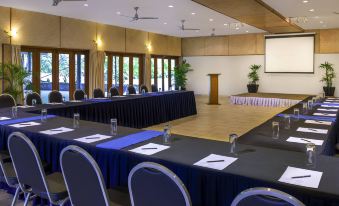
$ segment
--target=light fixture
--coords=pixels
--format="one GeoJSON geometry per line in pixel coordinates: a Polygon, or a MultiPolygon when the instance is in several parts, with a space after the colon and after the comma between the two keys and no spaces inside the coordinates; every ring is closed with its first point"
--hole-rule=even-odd
{"type": "Polygon", "coordinates": [[[314,9],[309,9],[310,12],[314,12],[316,10],[314,9]]]}
{"type": "Polygon", "coordinates": [[[121,15],[121,12],[119,11],[115,13],[118,15],[121,15]]]}
{"type": "Polygon", "coordinates": [[[246,29],[246,33],[249,33],[248,29],[247,31],[246,29]]]}
{"type": "Polygon", "coordinates": [[[165,25],[167,25],[167,22],[162,23],[165,25]]]}
{"type": "Polygon", "coordinates": [[[97,40],[93,40],[93,43],[96,45],[94,46],[101,47],[102,45],[102,40],[99,38],[95,39],[97,40]]]}
{"type": "Polygon", "coordinates": [[[323,24],[325,22],[321,21],[320,20],[320,24],[323,24]]]}
{"type": "Polygon", "coordinates": [[[171,8],[175,7],[172,5],[167,6],[170,8],[171,8]]]}
{"type": "Polygon", "coordinates": [[[210,22],[214,21],[211,17],[209,20],[210,22]]]}
{"type": "Polygon", "coordinates": [[[197,13],[193,12],[190,14],[194,15],[197,13]]]}
{"type": "Polygon", "coordinates": [[[4,31],[8,36],[9,37],[13,37],[13,38],[17,36],[17,30],[15,29],[13,29],[9,31],[4,30],[4,31]]]}
{"type": "Polygon", "coordinates": [[[86,7],[90,6],[88,4],[84,4],[85,8],[86,7]]]}
{"type": "Polygon", "coordinates": [[[152,46],[151,42],[147,42],[149,43],[146,43],[146,47],[149,52],[153,51],[152,50],[152,46]]]}
{"type": "Polygon", "coordinates": [[[241,28],[237,27],[234,29],[238,30],[241,28]]]}
{"type": "Polygon", "coordinates": [[[308,3],[310,1],[307,0],[303,0],[303,3],[308,3]]]}

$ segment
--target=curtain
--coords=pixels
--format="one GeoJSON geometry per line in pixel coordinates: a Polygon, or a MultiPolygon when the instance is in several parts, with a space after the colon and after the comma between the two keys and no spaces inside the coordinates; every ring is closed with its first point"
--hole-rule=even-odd
{"type": "Polygon", "coordinates": [[[11,52],[11,60],[12,64],[21,65],[21,46],[16,45],[12,45],[11,52]]]}
{"type": "Polygon", "coordinates": [[[105,88],[104,83],[104,66],[105,56],[105,52],[101,51],[91,51],[90,54],[90,58],[89,62],[90,66],[89,71],[89,97],[93,97],[93,90],[97,88],[99,88],[105,91],[104,88],[105,88]]]}

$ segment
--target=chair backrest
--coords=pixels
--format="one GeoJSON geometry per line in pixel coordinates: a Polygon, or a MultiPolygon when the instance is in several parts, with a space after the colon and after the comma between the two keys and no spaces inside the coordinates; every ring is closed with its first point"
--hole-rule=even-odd
{"type": "Polygon", "coordinates": [[[35,147],[28,137],[23,134],[19,132],[14,132],[9,136],[8,141],[8,148],[12,159],[15,172],[17,176],[20,188],[24,192],[29,192],[29,188],[36,194],[46,193],[50,201],[51,199],[49,191],[48,186],[45,177],[46,177],[41,161],[40,157],[35,147]]]}
{"type": "Polygon", "coordinates": [[[49,103],[61,103],[63,102],[63,98],[62,95],[59,91],[53,90],[55,91],[51,91],[48,96],[49,103]]]}
{"type": "Polygon", "coordinates": [[[129,85],[128,88],[129,95],[130,94],[136,94],[136,90],[133,85],[129,85]]]}
{"type": "Polygon", "coordinates": [[[99,88],[95,88],[97,89],[94,89],[93,93],[93,97],[96,98],[104,98],[105,96],[104,97],[104,92],[99,88]]]}
{"type": "Polygon", "coordinates": [[[151,88],[152,92],[158,92],[158,90],[157,85],[153,85],[155,84],[151,85],[151,88]]]}
{"type": "Polygon", "coordinates": [[[118,88],[114,87],[113,86],[110,90],[111,96],[119,96],[120,94],[118,88]]]}
{"type": "Polygon", "coordinates": [[[70,198],[72,205],[94,205],[109,206],[109,200],[106,189],[102,174],[95,160],[83,149],[77,146],[71,145],[63,149],[60,156],[60,163],[62,171],[66,185],[70,198]]]}
{"type": "Polygon", "coordinates": [[[140,92],[141,94],[144,89],[145,93],[149,92],[148,91],[148,89],[145,85],[141,85],[140,88],[140,92]]]}
{"type": "Polygon", "coordinates": [[[26,104],[28,105],[32,105],[33,98],[34,99],[36,100],[36,104],[42,104],[42,100],[39,94],[35,92],[31,93],[30,93],[26,95],[26,104]]]}
{"type": "Polygon", "coordinates": [[[12,96],[8,94],[1,94],[0,97],[0,108],[12,107],[16,105],[16,102],[12,96]]]}
{"type": "Polygon", "coordinates": [[[128,184],[131,202],[133,206],[145,205],[150,206],[159,206],[157,205],[166,206],[190,206],[191,202],[189,194],[186,188],[180,179],[171,171],[165,167],[161,165],[154,163],[148,162],[144,162],[139,164],[133,168],[129,174],[128,180],[128,184]]]}
{"type": "Polygon", "coordinates": [[[73,98],[74,96],[74,100],[83,100],[85,97],[85,92],[83,90],[79,89],[77,90],[75,90],[74,93],[73,98]]]}
{"type": "Polygon", "coordinates": [[[251,206],[255,205],[266,206],[305,206],[304,204],[294,197],[288,194],[281,191],[269,188],[252,188],[244,191],[239,194],[233,201],[231,205],[232,206],[251,206]]]}

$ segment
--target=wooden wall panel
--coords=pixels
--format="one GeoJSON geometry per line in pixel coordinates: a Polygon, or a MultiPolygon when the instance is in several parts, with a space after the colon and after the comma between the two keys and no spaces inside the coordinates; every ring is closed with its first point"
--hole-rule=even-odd
{"type": "MultiPolygon", "coordinates": [[[[0,43],[0,63],[2,63],[2,44],[6,44],[10,43],[9,38],[2,30],[6,30],[8,31],[10,27],[9,21],[10,19],[10,9],[6,7],[0,7],[0,43]]],[[[2,83],[3,85],[1,78],[0,80],[0,94],[2,94],[2,83]]]]}
{"type": "Polygon", "coordinates": [[[160,55],[167,55],[168,44],[168,40],[167,36],[153,33],[149,33],[149,42],[151,43],[152,47],[152,49],[151,54],[160,55]]]}
{"type": "Polygon", "coordinates": [[[257,34],[256,37],[256,54],[265,54],[265,39],[264,34],[257,34]]]}
{"type": "Polygon", "coordinates": [[[17,37],[11,39],[13,44],[35,46],[56,47],[60,47],[60,17],[52,15],[45,14],[20,10],[16,9],[12,9],[12,30],[14,27],[18,31],[17,37]]]}
{"type": "Polygon", "coordinates": [[[147,53],[147,50],[146,45],[148,42],[148,32],[146,32],[138,30],[130,29],[126,29],[126,52],[131,53],[147,53]]]}
{"type": "Polygon", "coordinates": [[[167,55],[172,56],[181,56],[182,53],[181,50],[182,45],[181,38],[168,36],[167,39],[168,37],[168,42],[167,55]]]}
{"type": "Polygon", "coordinates": [[[320,43],[320,53],[339,53],[339,29],[330,29],[326,30],[320,30],[320,35],[319,39],[320,43]]]}
{"type": "Polygon", "coordinates": [[[106,51],[119,52],[124,52],[125,50],[125,28],[112,26],[108,25],[98,24],[97,29],[98,27],[98,37],[101,38],[103,44],[102,45],[102,49],[106,51]]]}
{"type": "Polygon", "coordinates": [[[256,34],[249,34],[247,35],[233,35],[229,36],[229,55],[249,55],[256,54],[256,34]]]}
{"type": "Polygon", "coordinates": [[[92,49],[94,46],[93,40],[96,40],[96,23],[80,20],[70,18],[62,17],[61,20],[61,47],[63,48],[84,49],[92,49]]]}
{"type": "Polygon", "coordinates": [[[205,46],[204,39],[203,37],[197,37],[195,38],[186,38],[182,39],[182,52],[184,56],[203,56],[204,54],[204,50],[205,46]]]}
{"type": "Polygon", "coordinates": [[[212,56],[216,55],[217,56],[228,55],[228,37],[226,36],[219,36],[217,37],[208,37],[204,38],[205,49],[204,50],[204,55],[208,56],[212,56]]]}

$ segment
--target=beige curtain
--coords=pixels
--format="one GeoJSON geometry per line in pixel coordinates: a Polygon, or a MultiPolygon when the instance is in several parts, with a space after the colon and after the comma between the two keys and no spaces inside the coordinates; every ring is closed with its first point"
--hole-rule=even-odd
{"type": "Polygon", "coordinates": [[[104,92],[104,66],[105,56],[105,52],[101,51],[92,51],[90,52],[90,56],[89,65],[90,63],[89,72],[89,97],[93,97],[93,90],[96,88],[101,88],[104,92]]]}
{"type": "Polygon", "coordinates": [[[21,46],[16,45],[12,45],[11,52],[11,60],[12,64],[21,65],[21,46]]]}

